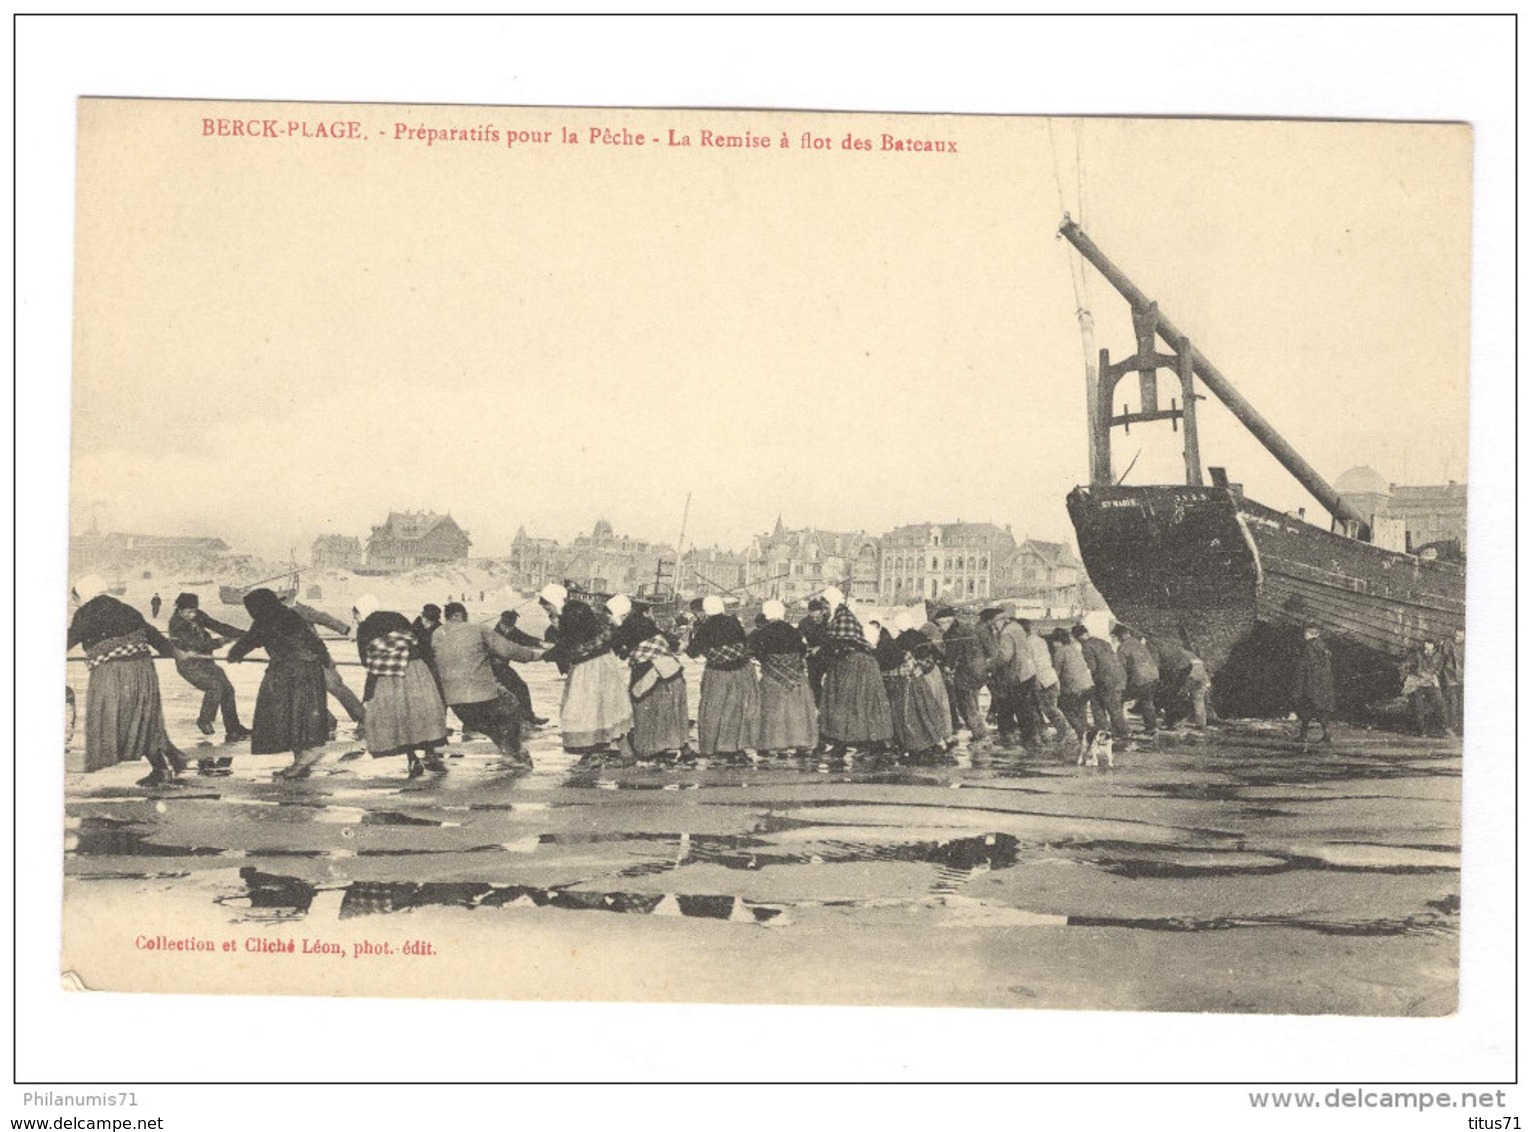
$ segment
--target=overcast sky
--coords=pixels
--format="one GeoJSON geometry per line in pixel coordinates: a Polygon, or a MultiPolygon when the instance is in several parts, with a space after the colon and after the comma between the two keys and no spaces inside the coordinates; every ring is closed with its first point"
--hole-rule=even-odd
{"type": "MultiPolygon", "coordinates": [[[[305,560],[318,533],[366,534],[392,507],[448,510],[472,533],[475,555],[505,553],[518,526],[566,541],[604,516],[620,533],[673,542],[690,492],[689,543],[740,548],[775,522],[879,533],[908,521],[990,520],[1042,538],[1069,537],[1063,496],[1087,476],[1079,301],[1094,312],[1097,342],[1119,359],[1135,349],[1126,304],[1054,234],[1065,208],[1324,476],[1365,462],[1396,483],[1465,480],[1471,133],[1451,126],[474,109],[83,102],[80,129],[71,527],[221,535],[241,551],[305,560]],[[362,121],[365,142],[204,138],[208,116],[362,121]],[[578,129],[582,144],[424,143],[394,139],[397,126],[578,129]],[[772,137],[770,149],[590,146],[590,126],[625,127],[649,137],[752,132],[772,137]],[[880,145],[882,133],[956,141],[957,154],[843,151],[847,132],[880,145]],[[800,148],[804,130],[832,139],[828,152],[800,148]]],[[[1317,506],[1214,400],[1202,409],[1202,455],[1272,507],[1317,506]]],[[[1180,437],[1162,426],[1115,434],[1118,474],[1137,456],[1127,483],[1176,481],[1180,437]]]]}

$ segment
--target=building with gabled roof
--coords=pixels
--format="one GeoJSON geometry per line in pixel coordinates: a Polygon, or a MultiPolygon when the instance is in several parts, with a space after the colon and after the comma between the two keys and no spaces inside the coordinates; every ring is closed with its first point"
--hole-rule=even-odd
{"type": "Polygon", "coordinates": [[[1103,604],[1091,585],[1082,562],[1068,543],[1029,538],[1024,538],[1005,565],[1003,583],[999,592],[1004,596],[1021,599],[1049,610],[1049,616],[1067,616],[1087,609],[1102,608],[1103,604]]]}
{"type": "Polygon", "coordinates": [[[365,558],[359,537],[334,534],[317,536],[312,545],[310,562],[314,567],[321,568],[351,569],[364,564],[365,558]]]}
{"type": "Polygon", "coordinates": [[[878,593],[878,539],[863,532],[842,532],[805,528],[788,531],[779,515],[772,533],[755,537],[746,551],[744,584],[749,600],[758,601],[774,598],[789,604],[800,604],[833,585],[855,600],[875,601],[878,593]]]}
{"type": "Polygon", "coordinates": [[[431,511],[411,512],[390,511],[384,524],[373,527],[367,546],[367,567],[371,569],[402,572],[427,564],[457,561],[466,558],[472,544],[468,535],[449,514],[439,515],[431,511]]]}

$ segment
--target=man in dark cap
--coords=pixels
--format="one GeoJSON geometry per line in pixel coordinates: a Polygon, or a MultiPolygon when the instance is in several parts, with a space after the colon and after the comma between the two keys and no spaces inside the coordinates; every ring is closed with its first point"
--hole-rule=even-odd
{"type": "Polygon", "coordinates": [[[243,727],[239,719],[234,688],[226,674],[215,662],[212,655],[215,649],[242,636],[242,630],[214,619],[199,609],[199,597],[195,593],[185,592],[177,596],[166,634],[173,647],[177,672],[191,685],[203,691],[204,697],[197,721],[198,729],[206,736],[215,732],[214,721],[221,709],[227,742],[236,742],[248,738],[252,732],[243,727]]]}
{"type": "Polygon", "coordinates": [[[946,606],[933,612],[932,621],[940,628],[944,670],[950,674],[952,706],[961,724],[969,730],[973,743],[984,741],[988,735],[983,713],[979,706],[979,693],[989,676],[990,656],[982,647],[979,638],[987,635],[971,622],[961,619],[954,608],[946,606]]]}
{"type": "Polygon", "coordinates": [[[831,611],[829,602],[821,596],[816,596],[808,601],[807,614],[797,627],[807,644],[806,663],[809,682],[816,704],[821,706],[823,685],[830,661],[830,651],[826,646],[828,641],[827,628],[831,611]]]}
{"type": "MultiPolygon", "coordinates": [[[[547,718],[536,715],[533,708],[529,689],[524,680],[508,661],[496,655],[490,657],[491,668],[498,683],[513,695],[524,712],[526,722],[534,726],[542,726],[548,722],[547,718]]],[[[495,633],[515,645],[525,648],[542,648],[544,641],[517,628],[518,612],[511,610],[504,610],[493,629],[495,633]]]]}
{"type": "Polygon", "coordinates": [[[442,623],[442,608],[434,603],[427,603],[423,607],[420,615],[415,618],[412,625],[421,655],[440,691],[441,682],[431,643],[433,633],[442,623]]]}
{"type": "Polygon", "coordinates": [[[1320,742],[1330,743],[1329,722],[1336,708],[1335,686],[1330,652],[1324,644],[1317,625],[1307,625],[1304,630],[1304,640],[1298,661],[1293,690],[1293,705],[1299,721],[1298,739],[1305,744],[1310,721],[1317,721],[1321,728],[1320,742]]]}
{"type": "Polygon", "coordinates": [[[1129,741],[1130,729],[1124,706],[1123,697],[1127,687],[1127,671],[1104,634],[1094,632],[1083,623],[1073,627],[1072,634],[1079,644],[1093,681],[1092,698],[1092,713],[1097,730],[1109,728],[1113,736],[1124,745],[1129,741]]]}

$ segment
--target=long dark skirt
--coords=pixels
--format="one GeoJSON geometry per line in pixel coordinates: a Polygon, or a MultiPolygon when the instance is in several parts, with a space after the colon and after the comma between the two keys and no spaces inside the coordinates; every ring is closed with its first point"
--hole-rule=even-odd
{"type": "Polygon", "coordinates": [[[164,754],[171,746],[165,727],[158,677],[151,659],[145,657],[110,661],[90,671],[86,699],[85,770],[95,771],[126,761],[164,754]]]}
{"type": "Polygon", "coordinates": [[[825,741],[843,744],[884,743],[894,738],[892,717],[881,674],[873,656],[860,651],[850,651],[835,658],[826,674],[820,718],[820,730],[825,741]]]}
{"type": "Polygon", "coordinates": [[[900,749],[912,753],[923,752],[941,745],[950,737],[950,704],[943,684],[933,685],[926,676],[888,673],[883,677],[892,719],[895,743],[900,749]]]}
{"type": "Polygon", "coordinates": [[[759,684],[761,725],[759,737],[759,750],[778,751],[800,748],[812,749],[818,742],[818,715],[811,684],[806,677],[788,685],[765,674],[759,684]]]}
{"type": "Polygon", "coordinates": [[[368,752],[375,757],[401,754],[417,748],[439,746],[446,742],[445,708],[431,670],[423,659],[410,659],[402,676],[382,676],[375,680],[365,707],[364,727],[368,752]]]}
{"type": "Polygon", "coordinates": [[[751,665],[728,671],[714,670],[710,665],[704,669],[698,712],[698,746],[701,754],[735,753],[758,748],[760,708],[756,675],[751,665]]]}
{"type": "Polygon", "coordinates": [[[258,692],[253,722],[251,754],[267,754],[302,751],[323,746],[328,738],[328,717],[323,666],[317,661],[290,660],[270,662],[258,692]]]}
{"type": "Polygon", "coordinates": [[[634,754],[639,757],[648,757],[667,751],[679,751],[687,747],[689,735],[689,717],[685,675],[683,670],[667,681],[659,681],[643,698],[634,700],[632,707],[634,721],[631,742],[634,754]]]}

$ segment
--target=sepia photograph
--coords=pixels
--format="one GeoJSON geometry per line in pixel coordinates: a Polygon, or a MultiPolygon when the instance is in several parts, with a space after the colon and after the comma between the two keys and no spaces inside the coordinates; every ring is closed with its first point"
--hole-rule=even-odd
{"type": "Polygon", "coordinates": [[[80,104],[71,535],[63,967],[88,988],[1410,1015],[1451,1013],[1456,1001],[1467,534],[1466,432],[1471,136],[1462,126],[84,100],[80,104]]]}
{"type": "MultiPolygon", "coordinates": [[[[328,1012],[350,999],[788,1009],[786,1019],[857,1007],[860,1024],[969,1010],[979,1026],[1221,1024],[1451,1026],[1465,1008],[1466,848],[1500,827],[1464,815],[1464,767],[1513,758],[1513,717],[1478,685],[1479,554],[1505,561],[1500,528],[1483,526],[1469,404],[1506,377],[1474,368],[1475,125],[1450,118],[1136,113],[1012,105],[1002,113],[206,96],[97,89],[71,107],[67,506],[55,517],[61,573],[24,584],[57,628],[27,648],[62,659],[63,700],[39,701],[42,807],[59,814],[57,980],[66,998],[136,1004],[196,998],[328,1012]]],[[[1514,903],[1506,872],[1477,902],[1514,903]]]]}

